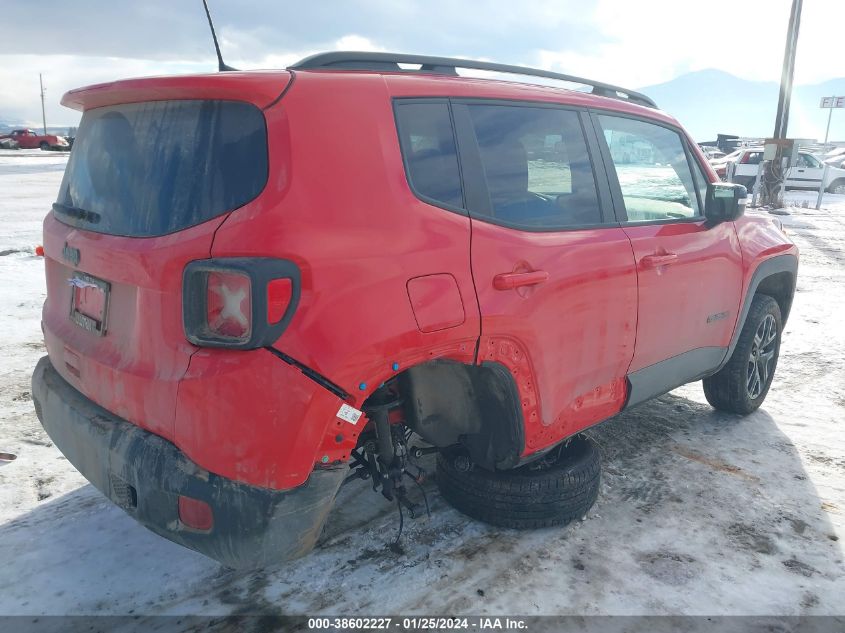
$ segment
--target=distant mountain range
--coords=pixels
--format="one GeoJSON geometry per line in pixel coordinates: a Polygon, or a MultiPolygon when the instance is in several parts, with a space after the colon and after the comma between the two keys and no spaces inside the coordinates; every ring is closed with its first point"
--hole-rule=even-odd
{"type": "MultiPolygon", "coordinates": [[[[779,91],[779,83],[744,80],[722,71],[712,69],[688,73],[667,82],[637,89],[655,100],[658,106],[678,119],[698,142],[714,140],[717,133],[734,134],[741,136],[762,137],[770,136],[773,132],[779,91]]],[[[823,140],[828,112],[818,107],[823,96],[845,96],[845,77],[814,85],[794,86],[793,91],[788,130],[789,137],[823,140]]],[[[845,141],[845,108],[833,111],[829,141],[845,141]]]]}
{"type": "MultiPolygon", "coordinates": [[[[677,118],[698,142],[715,140],[717,133],[733,134],[751,137],[766,137],[772,134],[777,106],[779,83],[745,80],[719,70],[710,69],[684,74],[668,82],[636,89],[654,99],[659,107],[677,118]]],[[[820,98],[827,96],[845,96],[845,77],[818,84],[794,86],[788,132],[790,137],[823,140],[828,112],[819,107],[820,98]]],[[[845,142],[845,108],[833,111],[829,140],[845,142]]],[[[0,117],[0,134],[26,125],[0,117]]],[[[68,134],[67,127],[49,126],[50,133],[68,134]]]]}

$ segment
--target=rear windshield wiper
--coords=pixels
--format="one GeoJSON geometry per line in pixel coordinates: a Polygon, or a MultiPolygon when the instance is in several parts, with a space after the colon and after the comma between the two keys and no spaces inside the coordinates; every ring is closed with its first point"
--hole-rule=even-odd
{"type": "Polygon", "coordinates": [[[52,207],[53,211],[88,222],[88,223],[95,224],[100,222],[101,218],[100,214],[80,208],[58,203],[53,203],[52,207]]]}

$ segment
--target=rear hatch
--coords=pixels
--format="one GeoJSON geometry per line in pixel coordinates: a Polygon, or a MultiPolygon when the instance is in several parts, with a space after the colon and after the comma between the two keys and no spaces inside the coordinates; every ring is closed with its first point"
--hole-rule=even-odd
{"type": "Polygon", "coordinates": [[[209,76],[142,79],[97,86],[66,94],[63,103],[85,111],[57,199],[44,224],[47,295],[42,319],[47,349],[54,367],[76,388],[109,411],[162,436],[172,439],[177,387],[196,348],[186,341],[182,323],[182,272],[188,262],[209,257],[215,232],[232,210],[257,202],[268,179],[267,129],[263,109],[277,98],[290,80],[288,72],[267,73],[231,73],[209,76]]]}

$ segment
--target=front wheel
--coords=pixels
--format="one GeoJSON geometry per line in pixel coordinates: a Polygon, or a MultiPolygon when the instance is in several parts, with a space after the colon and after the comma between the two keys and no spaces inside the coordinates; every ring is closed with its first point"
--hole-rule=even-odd
{"type": "Polygon", "coordinates": [[[763,402],[771,385],[778,361],[782,328],[782,317],[778,303],[768,295],[755,295],[736,346],[728,363],[717,373],[703,380],[704,394],[709,403],[716,409],[741,414],[748,414],[756,410],[763,402]]]}

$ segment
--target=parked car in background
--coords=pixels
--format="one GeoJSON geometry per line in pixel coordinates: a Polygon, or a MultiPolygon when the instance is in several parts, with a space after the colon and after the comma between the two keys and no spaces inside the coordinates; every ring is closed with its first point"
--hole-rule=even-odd
{"type": "Polygon", "coordinates": [[[716,147],[699,145],[700,148],[709,162],[723,157],[727,155],[716,147]]]}
{"type": "Polygon", "coordinates": [[[0,149],[19,149],[19,145],[17,141],[10,137],[6,136],[4,137],[0,137],[0,149]]]}
{"type": "Polygon", "coordinates": [[[9,138],[17,142],[21,149],[41,149],[47,151],[51,150],[62,151],[66,151],[70,149],[70,145],[64,137],[50,134],[45,135],[36,133],[33,129],[21,129],[13,130],[10,134],[1,136],[0,139],[5,138],[9,138]]]}
{"type": "Polygon", "coordinates": [[[837,148],[826,154],[822,157],[823,162],[826,164],[836,168],[845,169],[845,147],[843,148],[837,148]]]}
{"type": "Polygon", "coordinates": [[[712,167],[716,170],[718,175],[718,168],[725,165],[726,163],[731,162],[737,158],[743,150],[738,149],[728,154],[723,154],[721,157],[717,157],[708,159],[712,167]]]}
{"type": "MultiPolygon", "coordinates": [[[[833,193],[845,193],[845,168],[829,165],[825,176],[825,164],[816,156],[809,152],[800,151],[794,166],[787,170],[786,177],[786,187],[790,189],[818,189],[824,176],[824,187],[826,191],[833,193]]],[[[732,181],[744,185],[750,192],[754,184],[760,163],[763,159],[763,147],[750,147],[737,150],[720,161],[710,162],[718,176],[724,181],[727,177],[728,163],[736,164],[732,181]]]]}
{"type": "Polygon", "coordinates": [[[827,152],[822,156],[822,160],[827,163],[832,160],[841,160],[845,159],[845,147],[837,147],[827,152]]]}

